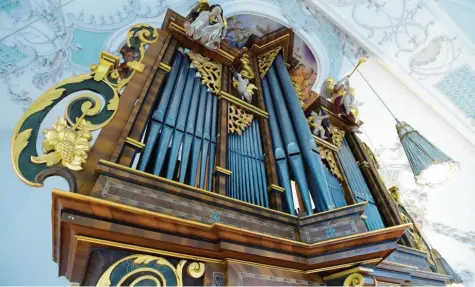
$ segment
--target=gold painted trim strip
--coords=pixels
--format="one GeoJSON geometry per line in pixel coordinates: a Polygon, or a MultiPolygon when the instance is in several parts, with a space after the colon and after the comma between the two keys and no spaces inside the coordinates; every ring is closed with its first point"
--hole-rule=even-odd
{"type": "MultiPolygon", "coordinates": [[[[233,230],[256,235],[260,237],[272,239],[279,241],[304,247],[305,248],[310,248],[335,242],[343,242],[354,238],[363,237],[370,235],[377,235],[388,231],[402,229],[406,229],[414,225],[409,223],[390,227],[357,234],[353,234],[348,236],[335,238],[310,244],[285,238],[275,236],[244,229],[224,224],[218,223],[208,224],[185,219],[143,209],[136,207],[110,201],[80,194],[67,192],[56,189],[53,189],[52,194],[73,199],[82,200],[114,207],[124,210],[160,217],[175,221],[183,222],[188,224],[211,228],[214,226],[221,226],[233,230]]],[[[297,217],[285,213],[283,214],[293,218],[297,217]]],[[[281,213],[280,211],[271,210],[272,212],[281,213]]],[[[220,197],[226,197],[216,193],[220,197]]],[[[267,210],[266,208],[261,208],[267,210]]]]}
{"type": "MultiPolygon", "coordinates": [[[[168,28],[176,31],[186,36],[185,29],[174,22],[170,22],[168,28]]],[[[217,50],[213,50],[216,52],[221,55],[227,59],[232,62],[234,61],[235,57],[225,51],[220,48],[217,50]]]]}
{"type": "Polygon", "coordinates": [[[343,277],[350,274],[359,272],[360,273],[366,274],[370,274],[374,272],[374,269],[359,266],[357,267],[339,272],[323,277],[323,280],[327,281],[343,277]]]}
{"type": "Polygon", "coordinates": [[[225,262],[241,264],[258,267],[264,268],[268,268],[278,270],[292,272],[297,273],[301,273],[305,274],[306,272],[305,270],[295,269],[283,267],[272,265],[259,263],[241,260],[229,258],[225,258],[224,260],[225,262]]]}
{"type": "Polygon", "coordinates": [[[160,68],[166,72],[170,72],[171,68],[172,67],[162,62],[160,62],[159,65],[160,68]]]}
{"type": "Polygon", "coordinates": [[[218,166],[216,166],[215,170],[215,174],[217,172],[230,176],[232,173],[233,172],[225,168],[218,166]]]}
{"type": "Polygon", "coordinates": [[[242,100],[235,97],[230,94],[223,91],[220,91],[218,97],[219,98],[223,98],[232,103],[252,113],[263,117],[268,118],[268,114],[267,112],[256,107],[242,100]]]}
{"type": "Polygon", "coordinates": [[[408,249],[412,251],[414,251],[421,254],[421,255],[423,254],[425,258],[426,254],[427,253],[418,249],[406,246],[399,244],[398,243],[399,248],[404,249],[408,249]]]}
{"type": "MultiPolygon", "coordinates": [[[[287,38],[289,38],[290,34],[288,33],[278,38],[266,43],[261,46],[257,44],[253,44],[253,45],[250,50],[252,53],[256,54],[256,52],[253,52],[253,50],[256,46],[257,49],[263,49],[274,44],[275,43],[287,38]]],[[[287,54],[289,50],[289,44],[290,40],[288,39],[286,40],[288,41],[284,43],[287,45],[280,45],[282,48],[282,50],[285,62],[289,59],[286,58],[288,57],[287,54]]]]}
{"type": "Polygon", "coordinates": [[[85,236],[75,235],[75,239],[79,242],[100,244],[113,247],[130,250],[143,252],[147,253],[180,258],[181,259],[187,259],[200,261],[205,262],[223,264],[223,260],[216,259],[204,257],[190,255],[173,252],[150,248],[129,244],[122,243],[106,240],[95,238],[85,236]]]}
{"type": "Polygon", "coordinates": [[[145,146],[145,144],[134,139],[129,137],[126,137],[125,142],[136,147],[140,149],[143,149],[145,146]]]}
{"type": "Polygon", "coordinates": [[[298,217],[293,215],[292,215],[279,211],[252,204],[244,201],[239,200],[229,197],[213,192],[185,184],[165,178],[151,174],[138,170],[119,164],[102,159],[98,162],[107,166],[119,169],[138,175],[146,177],[152,179],[164,182],[177,186],[194,190],[195,191],[210,195],[216,197],[222,198],[222,199],[234,202],[251,207],[267,211],[272,213],[276,213],[294,219],[298,217]]]}
{"type": "Polygon", "coordinates": [[[335,145],[328,142],[314,135],[313,136],[313,137],[318,146],[319,145],[320,145],[330,149],[337,152],[339,151],[339,148],[335,145]]]}
{"type": "Polygon", "coordinates": [[[347,209],[358,206],[362,205],[366,205],[368,202],[369,201],[365,201],[351,205],[349,205],[342,207],[336,208],[331,210],[325,211],[310,215],[305,216],[300,219],[300,220],[304,220],[313,217],[317,217],[317,216],[326,214],[340,211],[341,210],[347,209]]]}
{"type": "Polygon", "coordinates": [[[343,268],[352,267],[358,264],[370,264],[382,262],[383,258],[374,258],[376,259],[372,259],[360,261],[349,263],[338,265],[327,267],[310,270],[306,271],[307,274],[318,273],[318,272],[329,271],[343,268]]]}
{"type": "Polygon", "coordinates": [[[267,189],[267,192],[269,192],[273,190],[279,191],[280,192],[284,192],[285,190],[286,189],[282,187],[275,184],[271,184],[267,189]]]}

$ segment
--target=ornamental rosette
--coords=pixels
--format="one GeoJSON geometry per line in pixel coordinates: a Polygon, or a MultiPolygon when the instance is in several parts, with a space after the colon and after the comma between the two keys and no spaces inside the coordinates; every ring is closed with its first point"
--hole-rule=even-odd
{"type": "Polygon", "coordinates": [[[60,162],[64,166],[72,170],[82,170],[82,164],[86,162],[91,146],[92,135],[90,131],[86,130],[76,130],[73,128],[68,127],[67,121],[63,117],[58,117],[58,121],[54,124],[52,129],[45,129],[44,131],[45,139],[42,144],[42,147],[45,154],[35,157],[31,157],[32,162],[39,164],[44,162],[49,167],[57,164],[60,162]]]}

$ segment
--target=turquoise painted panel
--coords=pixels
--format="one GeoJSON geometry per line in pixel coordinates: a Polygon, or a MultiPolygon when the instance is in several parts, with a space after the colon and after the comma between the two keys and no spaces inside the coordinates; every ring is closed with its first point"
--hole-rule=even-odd
{"type": "Polygon", "coordinates": [[[91,64],[95,64],[98,60],[99,54],[107,37],[110,33],[104,33],[92,32],[80,29],[75,29],[73,33],[72,45],[73,49],[72,56],[72,61],[76,64],[88,67],[91,64]]]}
{"type": "Polygon", "coordinates": [[[0,43],[0,75],[6,73],[15,69],[18,63],[25,59],[26,55],[17,48],[18,47],[12,46],[7,46],[3,44],[0,43]]]}
{"type": "Polygon", "coordinates": [[[443,79],[438,82],[435,86],[458,106],[461,110],[465,112],[468,116],[475,117],[475,71],[467,65],[465,65],[447,74],[443,79]]]}
{"type": "Polygon", "coordinates": [[[0,11],[4,12],[9,15],[13,15],[20,11],[23,8],[21,2],[20,4],[20,0],[1,0],[0,3],[0,11]]]}
{"type": "Polygon", "coordinates": [[[445,11],[460,28],[464,32],[471,42],[475,43],[475,29],[473,29],[475,22],[475,0],[439,0],[437,2],[441,8],[445,11]]]}

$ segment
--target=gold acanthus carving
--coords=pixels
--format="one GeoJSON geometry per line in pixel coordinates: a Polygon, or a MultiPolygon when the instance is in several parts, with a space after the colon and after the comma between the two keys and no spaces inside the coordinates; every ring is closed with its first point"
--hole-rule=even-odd
{"type": "Polygon", "coordinates": [[[374,154],[371,150],[366,143],[362,142],[362,146],[364,151],[369,158],[369,159],[374,165],[377,169],[379,169],[379,165],[374,154]]]}
{"type": "Polygon", "coordinates": [[[200,75],[202,83],[208,87],[215,95],[218,95],[221,89],[221,84],[222,64],[211,61],[210,59],[192,51],[187,54],[188,55],[193,65],[198,71],[200,75]]]}
{"type": "MultiPolygon", "coordinates": [[[[132,279],[132,276],[136,278],[132,281],[133,282],[126,285],[134,286],[138,283],[145,280],[153,281],[156,284],[153,286],[166,286],[172,284],[168,284],[164,274],[154,267],[154,265],[163,266],[169,268],[175,276],[176,286],[183,286],[183,269],[188,260],[180,260],[175,268],[166,258],[148,255],[142,255],[138,254],[134,255],[128,256],[119,260],[110,266],[102,275],[98,281],[97,286],[111,286],[113,283],[111,277],[112,272],[120,265],[130,262],[133,270],[122,276],[114,285],[117,286],[123,286],[126,281],[132,279]],[[134,267],[138,267],[135,270],[134,267]]],[[[203,276],[205,271],[205,264],[201,262],[193,262],[187,266],[187,274],[193,278],[199,278],[203,276]]]]}
{"type": "Polygon", "coordinates": [[[229,108],[228,129],[228,133],[238,133],[240,136],[244,130],[251,125],[253,120],[254,116],[253,114],[248,113],[232,104],[229,104],[229,108]]]}
{"type": "Polygon", "coordinates": [[[253,69],[250,60],[250,58],[248,53],[248,49],[245,47],[244,48],[243,46],[242,51],[243,52],[240,59],[242,65],[241,66],[241,70],[240,72],[242,77],[250,80],[255,78],[254,70],[253,69]]]}
{"type": "Polygon", "coordinates": [[[272,65],[274,61],[276,56],[278,55],[282,48],[283,47],[279,46],[274,49],[267,52],[258,56],[258,67],[261,79],[263,79],[269,69],[272,65]]]}
{"type": "Polygon", "coordinates": [[[293,80],[292,79],[292,83],[296,94],[299,100],[299,102],[302,108],[304,108],[305,104],[302,99],[302,91],[300,86],[293,80]]]}
{"type": "Polygon", "coordinates": [[[359,286],[364,286],[364,277],[362,274],[358,273],[351,273],[353,274],[348,275],[344,281],[343,286],[356,286],[361,287],[359,286]]]}
{"type": "Polygon", "coordinates": [[[332,150],[329,149],[322,146],[318,146],[320,153],[321,158],[325,160],[328,164],[331,172],[333,174],[342,182],[343,178],[338,167],[336,160],[332,151],[332,150]]]}
{"type": "Polygon", "coordinates": [[[330,125],[330,131],[332,135],[332,140],[333,144],[337,146],[339,148],[341,148],[342,142],[344,138],[345,134],[345,132],[336,127],[332,125],[330,125]]]}

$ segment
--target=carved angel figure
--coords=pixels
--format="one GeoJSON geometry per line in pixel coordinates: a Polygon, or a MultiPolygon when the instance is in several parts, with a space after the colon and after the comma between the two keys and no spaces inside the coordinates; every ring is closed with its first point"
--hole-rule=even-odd
{"type": "Polygon", "coordinates": [[[320,110],[318,113],[314,111],[312,111],[309,118],[310,126],[311,126],[313,135],[317,136],[323,139],[327,139],[326,132],[323,121],[329,117],[329,116],[325,114],[320,110]]]}
{"type": "Polygon", "coordinates": [[[251,83],[250,84],[249,79],[247,79],[242,77],[241,73],[234,73],[233,80],[233,87],[237,89],[243,100],[245,99],[248,103],[251,103],[254,92],[253,90],[257,89],[257,87],[251,83]]]}
{"type": "Polygon", "coordinates": [[[215,50],[219,48],[221,40],[225,38],[226,30],[227,26],[226,21],[223,15],[223,11],[220,5],[211,5],[208,10],[204,10],[200,11],[196,18],[191,22],[187,20],[184,24],[184,28],[187,35],[195,40],[199,40],[201,44],[212,50],[215,50]]]}

